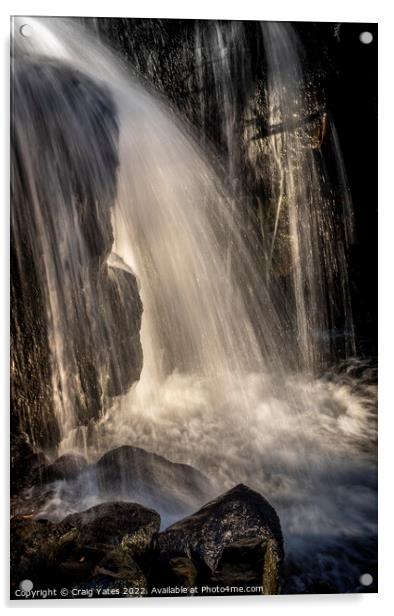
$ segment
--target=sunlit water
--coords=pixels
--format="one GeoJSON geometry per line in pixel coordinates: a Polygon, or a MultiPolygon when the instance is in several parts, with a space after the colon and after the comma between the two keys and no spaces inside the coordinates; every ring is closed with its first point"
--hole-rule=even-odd
{"type": "MultiPolygon", "coordinates": [[[[140,381],[126,394],[113,401],[87,441],[85,429],[76,429],[72,405],[66,397],[68,382],[60,329],[52,332],[57,369],[65,378],[60,392],[58,419],[64,436],[58,452],[81,451],[93,460],[110,448],[122,444],[137,445],[176,461],[190,464],[210,477],[219,493],[241,481],[263,493],[277,509],[282,523],[287,554],[307,563],[309,572],[317,564],[338,587],[355,588],[362,572],[357,542],[369,540],[376,534],[376,428],[375,389],[367,369],[342,370],[340,375],[312,376],[321,354],[321,342],[316,333],[327,327],[327,293],[335,287],[321,288],[321,275],[333,267],[345,272],[346,263],[340,239],[327,240],[321,259],[316,227],[330,225],[315,163],[297,144],[296,135],[269,138],[284,177],[282,191],[286,191],[287,217],[292,239],[292,288],[294,313],[289,320],[295,327],[291,333],[271,296],[270,275],[263,281],[256,272],[255,256],[241,235],[236,205],[225,189],[212,159],[200,149],[191,131],[110,52],[71,23],[56,19],[22,20],[32,26],[34,35],[25,41],[20,39],[18,19],[15,31],[16,54],[43,55],[69,63],[110,88],[119,111],[120,159],[116,204],[113,211],[114,251],[137,274],[144,310],[141,336],[145,362],[140,381]],[[311,198],[304,182],[291,192],[306,169],[310,189],[315,190],[314,211],[301,209],[302,202],[311,198]],[[228,246],[236,265],[228,271],[228,246]],[[338,561],[337,549],[347,555],[338,561]]],[[[288,107],[282,64],[294,47],[289,31],[265,25],[264,37],[272,73],[268,83],[273,124],[284,120],[276,115],[288,107]],[[275,40],[281,41],[279,58],[275,53],[275,40]]],[[[54,519],[104,500],[94,480],[78,487],[61,482],[41,511],[54,519]]],[[[56,302],[56,292],[67,273],[49,270],[48,279],[53,298],[52,315],[62,308],[56,302]]],[[[163,511],[163,526],[176,519],[178,512],[163,511]]],[[[342,299],[348,310],[347,284],[343,278],[342,299]]],[[[285,192],[277,196],[278,217],[285,192]]]]}

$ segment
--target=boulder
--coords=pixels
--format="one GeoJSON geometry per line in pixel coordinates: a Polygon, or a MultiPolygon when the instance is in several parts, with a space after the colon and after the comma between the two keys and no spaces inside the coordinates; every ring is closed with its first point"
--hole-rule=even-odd
{"type": "Polygon", "coordinates": [[[82,455],[76,454],[64,454],[58,458],[51,464],[45,467],[42,473],[43,479],[47,484],[53,481],[73,479],[79,475],[88,465],[87,461],[82,455]]]}
{"type": "Polygon", "coordinates": [[[105,395],[111,397],[117,396],[127,392],[133,383],[139,379],[142,370],[143,354],[140,338],[140,333],[143,308],[139,293],[138,283],[135,275],[117,255],[111,253],[111,265],[106,265],[101,269],[99,285],[97,289],[98,302],[103,329],[108,339],[108,345],[102,349],[103,354],[102,363],[106,368],[107,378],[105,395]]]}
{"type": "Polygon", "coordinates": [[[147,592],[148,585],[137,558],[148,565],[156,549],[154,541],[160,526],[160,515],[135,503],[117,503],[101,504],[80,513],[70,515],[57,525],[47,520],[35,520],[28,516],[18,516],[11,519],[11,586],[15,590],[22,579],[31,579],[37,588],[50,584],[56,586],[84,585],[88,588],[96,585],[111,588],[138,587],[141,595],[147,592]]]}
{"type": "Polygon", "coordinates": [[[70,533],[71,541],[82,545],[122,545],[123,549],[133,555],[140,554],[149,548],[153,538],[160,529],[160,517],[158,513],[135,503],[117,502],[99,504],[81,513],[69,514],[59,525],[64,533],[70,533]]]}
{"type": "Polygon", "coordinates": [[[177,557],[185,557],[191,559],[202,571],[205,566],[210,573],[203,576],[213,582],[216,580],[231,581],[235,587],[247,584],[250,579],[262,586],[264,594],[276,594],[279,590],[280,573],[283,556],[283,541],[280,522],[275,510],[264,497],[244,485],[240,484],[207,504],[194,514],[172,525],[158,536],[158,548],[162,559],[170,560],[177,557]]]}
{"type": "MultiPolygon", "coordinates": [[[[100,579],[104,587],[111,587],[115,585],[131,587],[137,586],[145,592],[147,588],[146,579],[140,567],[133,557],[133,552],[120,545],[110,545],[102,543],[92,544],[81,543],[83,539],[76,529],[73,529],[60,538],[57,545],[55,564],[57,573],[58,581],[66,585],[73,585],[86,582],[94,586],[100,579]]],[[[146,549],[150,548],[145,544],[146,549]]]]}
{"type": "Polygon", "coordinates": [[[189,465],[174,463],[159,455],[147,451],[139,447],[123,446],[105,453],[96,464],[97,477],[100,490],[111,495],[117,494],[130,496],[143,502],[159,503],[164,510],[192,511],[193,507],[200,506],[212,492],[211,482],[200,472],[189,465]]]}
{"type": "Polygon", "coordinates": [[[101,417],[104,409],[110,404],[109,399],[127,392],[131,385],[140,378],[142,368],[143,356],[140,333],[143,308],[139,293],[138,282],[132,271],[116,255],[111,255],[111,266],[106,263],[94,264],[85,269],[81,284],[84,289],[79,298],[80,288],[70,288],[70,296],[77,295],[78,301],[67,308],[67,330],[63,333],[68,356],[72,366],[72,374],[69,378],[73,391],[73,408],[77,426],[87,426],[101,417]]]}
{"type": "Polygon", "coordinates": [[[207,504],[195,513],[159,533],[160,517],[156,512],[136,503],[116,502],[101,504],[82,512],[69,515],[58,524],[25,516],[14,517],[11,522],[11,575],[13,587],[17,587],[21,579],[30,579],[38,586],[49,583],[66,586],[75,585],[85,588],[105,587],[121,594],[124,587],[139,588],[139,594],[145,594],[154,587],[161,588],[180,586],[187,588],[193,593],[203,585],[243,587],[262,586],[264,594],[278,593],[283,550],[283,544],[280,523],[274,509],[264,497],[243,485],[239,485],[207,504]]]}

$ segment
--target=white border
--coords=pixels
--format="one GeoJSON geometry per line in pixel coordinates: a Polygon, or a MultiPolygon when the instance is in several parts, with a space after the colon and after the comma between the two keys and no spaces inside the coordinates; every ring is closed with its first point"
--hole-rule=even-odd
{"type": "Polygon", "coordinates": [[[0,116],[2,135],[2,162],[0,170],[3,189],[1,207],[1,271],[2,294],[0,323],[2,327],[1,375],[4,395],[1,412],[3,446],[1,458],[3,465],[1,492],[4,505],[1,509],[3,537],[1,555],[1,602],[7,609],[40,611],[44,608],[55,609],[72,609],[74,615],[84,610],[123,608],[145,613],[156,610],[164,616],[175,611],[234,614],[242,610],[255,613],[267,610],[276,614],[290,613],[295,616],[306,614],[348,614],[354,612],[359,616],[385,613],[392,601],[390,595],[392,577],[394,573],[393,518],[390,497],[393,491],[393,466],[390,453],[394,448],[392,384],[394,380],[392,355],[393,339],[391,324],[393,320],[393,254],[392,250],[394,225],[393,168],[393,59],[394,22],[389,0],[330,0],[326,3],[315,0],[283,0],[271,2],[240,0],[232,3],[228,0],[196,0],[192,2],[168,0],[144,0],[138,3],[115,0],[104,2],[82,0],[13,2],[5,0],[1,6],[2,49],[4,56],[0,65],[2,73],[2,112],[0,116]],[[52,15],[162,17],[247,19],[301,21],[342,21],[379,22],[380,86],[379,90],[380,140],[380,173],[379,178],[380,236],[380,411],[379,534],[380,556],[379,595],[346,595],[219,598],[116,600],[9,602],[8,597],[8,501],[8,331],[9,313],[8,304],[9,260],[8,256],[9,200],[9,101],[8,97],[9,55],[9,18],[11,14],[52,15]]]}
{"type": "Polygon", "coordinates": [[[150,17],[224,19],[241,19],[303,21],[349,21],[370,22],[378,21],[378,17],[382,15],[382,4],[379,0],[372,2],[362,0],[354,1],[332,0],[326,3],[319,3],[312,0],[298,0],[294,2],[290,0],[282,0],[278,2],[254,2],[249,0],[238,2],[199,0],[193,3],[187,3],[180,0],[145,0],[141,2],[130,2],[118,0],[112,0],[108,3],[83,0],[72,0],[54,3],[47,0],[37,0],[28,2],[8,2],[12,14],[59,15],[134,17],[150,17]]]}

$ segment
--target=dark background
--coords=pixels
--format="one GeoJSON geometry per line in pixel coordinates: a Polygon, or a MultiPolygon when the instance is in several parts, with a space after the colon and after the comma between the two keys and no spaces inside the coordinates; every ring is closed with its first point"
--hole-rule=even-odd
{"type": "Polygon", "coordinates": [[[378,24],[356,23],[331,24],[326,23],[293,23],[302,41],[308,57],[320,67],[327,106],[333,117],[337,129],[351,192],[354,211],[355,239],[349,254],[349,275],[358,349],[363,356],[377,356],[377,207],[378,203],[377,184],[377,80],[378,24]],[[358,37],[364,30],[372,33],[373,41],[369,44],[363,44],[358,37]]]}
{"type": "Polygon", "coordinates": [[[351,191],[355,216],[355,242],[350,253],[350,278],[356,328],[360,350],[368,355],[376,355],[377,351],[377,174],[377,46],[378,24],[342,24],[339,30],[339,41],[331,40],[327,47],[331,56],[332,73],[326,83],[326,93],[329,107],[332,111],[339,135],[343,155],[351,191]],[[364,30],[373,33],[373,42],[367,45],[360,42],[359,36],[364,30]]]}

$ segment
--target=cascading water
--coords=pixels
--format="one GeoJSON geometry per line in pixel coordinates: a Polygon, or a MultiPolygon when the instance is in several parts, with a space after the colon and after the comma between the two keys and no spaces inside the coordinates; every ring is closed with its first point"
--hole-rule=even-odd
{"type": "MultiPolygon", "coordinates": [[[[119,166],[115,205],[112,211],[113,252],[121,258],[120,269],[136,273],[144,310],[142,324],[143,371],[138,382],[124,396],[108,397],[104,415],[95,423],[94,436],[84,441],[84,453],[93,457],[111,447],[124,443],[137,445],[200,469],[214,481],[220,490],[242,481],[266,494],[275,505],[282,520],[287,553],[310,562],[309,575],[316,564],[346,589],[346,574],[352,577],[357,541],[373,538],[376,531],[374,386],[368,380],[356,382],[350,369],[328,379],[310,376],[327,352],[321,339],[330,325],[329,304],[337,297],[337,280],[343,283],[339,295],[348,312],[345,250],[321,182],[319,155],[301,143],[300,129],[293,130],[293,122],[310,114],[301,86],[303,82],[295,39],[288,25],[263,24],[263,36],[268,68],[267,91],[269,126],[282,125],[281,133],[270,132],[261,145],[254,141],[249,152],[257,166],[256,147],[264,150],[265,170],[272,168],[272,200],[276,208],[272,235],[266,248],[267,276],[260,278],[262,256],[252,250],[244,238],[233,185],[228,192],[218,166],[198,144],[190,128],[168,109],[162,100],[144,86],[122,61],[80,27],[64,19],[24,19],[15,23],[14,42],[15,56],[71,66],[110,91],[119,119],[119,166]],[[283,225],[289,241],[291,291],[287,294],[273,290],[272,261],[283,225]],[[19,25],[29,23],[34,34],[28,39],[21,38],[19,25]],[[334,553],[339,545],[347,556],[340,564],[334,553]]],[[[105,314],[100,326],[94,325],[96,293],[80,272],[87,240],[80,237],[77,208],[72,225],[64,228],[61,203],[50,228],[36,245],[44,258],[53,345],[51,352],[61,438],[59,452],[82,449],[73,395],[79,384],[71,350],[67,351],[67,329],[80,325],[80,335],[108,340],[112,333],[105,314]],[[85,289],[89,307],[75,305],[73,291],[76,285],[85,289]],[[66,256],[56,257],[57,250],[66,243],[66,256]]],[[[70,490],[61,484],[59,497],[62,511],[89,506],[102,498],[86,485],[78,503],[68,501],[70,490]]],[[[218,25],[213,43],[222,49],[215,79],[221,84],[220,62],[224,62],[224,80],[231,79],[223,35],[218,25]]],[[[102,178],[108,178],[107,159],[95,152],[102,169],[101,177],[84,176],[96,191],[102,178]]],[[[226,122],[228,158],[233,156],[232,121],[226,122]]],[[[116,139],[117,128],[108,126],[108,143],[116,139]]],[[[47,505],[47,512],[57,517],[59,503],[47,505]]],[[[340,223],[348,230],[349,217],[346,207],[340,223]]],[[[99,265],[112,268],[114,255],[99,265]]],[[[108,366],[103,361],[101,379],[107,378],[108,366]]],[[[48,191],[59,192],[48,180],[48,191]]],[[[226,173],[233,173],[235,166],[229,163],[226,173]]],[[[115,364],[117,348],[111,344],[115,364]]],[[[40,213],[39,196],[34,203],[40,213]]],[[[343,173],[339,157],[338,172],[343,173]]]]}
{"type": "MultiPolygon", "coordinates": [[[[266,91],[269,134],[265,144],[268,151],[268,168],[265,179],[271,182],[275,203],[274,227],[268,250],[269,258],[267,272],[268,276],[272,275],[273,255],[277,247],[281,225],[287,235],[290,255],[291,292],[293,296],[295,325],[298,340],[300,363],[302,367],[312,369],[320,365],[331,353],[329,340],[325,343],[321,340],[316,343],[313,337],[327,331],[335,320],[333,302],[342,306],[343,320],[348,352],[355,354],[353,325],[350,304],[345,242],[350,242],[352,235],[352,214],[348,195],[344,191],[342,201],[339,205],[340,213],[335,212],[336,205],[328,186],[320,147],[327,131],[333,133],[335,141],[335,129],[324,111],[319,110],[317,97],[311,85],[306,85],[301,63],[300,44],[289,24],[267,22],[262,25],[263,38],[267,61],[267,80],[266,91]]],[[[347,185],[346,181],[342,189],[346,191],[347,185]]],[[[335,153],[337,161],[339,154],[338,149],[335,153]]]]}
{"type": "MultiPolygon", "coordinates": [[[[256,275],[254,265],[233,215],[231,202],[220,186],[220,180],[192,138],[163,108],[162,104],[119,69],[109,52],[88,42],[87,35],[74,30],[67,24],[50,20],[50,27],[39,25],[36,55],[55,37],[52,55],[72,64],[90,76],[110,84],[117,105],[121,125],[119,149],[120,165],[116,205],[113,214],[115,241],[114,250],[136,273],[139,278],[144,309],[142,340],[144,355],[143,374],[138,389],[143,390],[146,382],[150,382],[152,392],[156,391],[162,380],[175,371],[214,378],[224,386],[239,379],[241,387],[244,373],[263,371],[266,356],[277,372],[284,370],[280,352],[287,346],[281,334],[281,328],[268,294],[256,275]],[[249,298],[253,303],[254,318],[261,331],[261,340],[257,340],[253,325],[245,310],[241,287],[226,272],[226,246],[229,236],[243,272],[242,285],[248,289],[249,298]],[[91,44],[91,56],[96,55],[96,63],[90,63],[86,51],[91,44]],[[84,45],[85,53],[80,53],[79,45],[84,45]]],[[[60,366],[63,360],[57,357],[56,362],[60,366]]]]}

